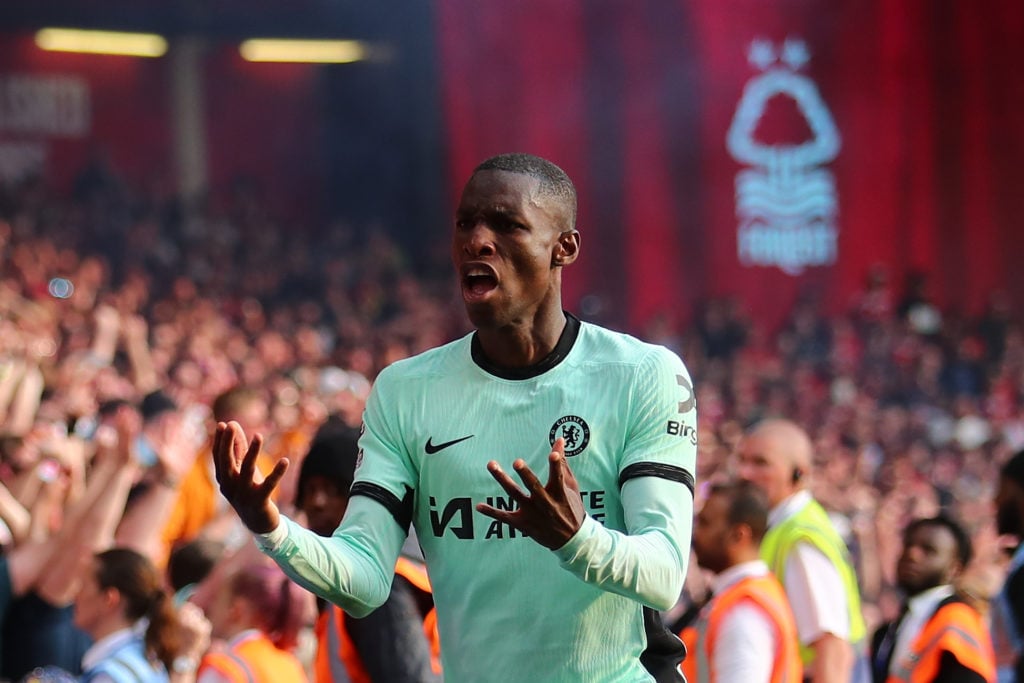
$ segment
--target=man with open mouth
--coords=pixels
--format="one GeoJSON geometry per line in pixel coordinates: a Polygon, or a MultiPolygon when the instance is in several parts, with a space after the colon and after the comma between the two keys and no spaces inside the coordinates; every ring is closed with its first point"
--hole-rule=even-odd
{"type": "Polygon", "coordinates": [[[576,191],[569,177],[551,162],[523,153],[490,158],[475,169],[464,189],[454,218],[452,257],[466,311],[476,331],[458,340],[389,366],[377,377],[364,414],[360,460],[345,517],[331,538],[321,538],[280,515],[269,495],[288,466],[283,462],[264,480],[253,468],[263,437],[246,435],[233,423],[219,425],[214,453],[221,490],[261,545],[296,581],[357,617],[371,612],[387,597],[394,566],[410,524],[416,528],[434,592],[445,681],[532,681],[607,683],[681,680],[682,643],[662,626],[657,612],[671,607],[679,596],[689,556],[696,449],[696,408],[690,374],[674,352],[579,320],[562,309],[562,271],[579,258],[581,239],[576,227],[576,191]]]}

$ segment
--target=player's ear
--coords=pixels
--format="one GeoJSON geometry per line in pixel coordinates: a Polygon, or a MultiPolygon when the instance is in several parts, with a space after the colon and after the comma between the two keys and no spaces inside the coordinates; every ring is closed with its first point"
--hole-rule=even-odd
{"type": "Polygon", "coordinates": [[[552,260],[552,265],[556,267],[566,266],[574,262],[578,256],[580,245],[580,236],[578,230],[572,229],[560,233],[555,248],[552,260]]]}

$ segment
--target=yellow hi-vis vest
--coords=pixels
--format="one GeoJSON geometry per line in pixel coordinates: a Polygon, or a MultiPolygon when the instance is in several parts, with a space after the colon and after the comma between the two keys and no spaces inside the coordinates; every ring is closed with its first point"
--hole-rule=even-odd
{"type": "MultiPolygon", "coordinates": [[[[812,500],[796,514],[768,530],[761,543],[760,555],[781,583],[785,586],[785,567],[787,559],[798,542],[809,543],[822,552],[838,570],[845,590],[849,617],[849,640],[856,648],[863,644],[866,634],[866,627],[862,613],[856,574],[845,543],[833,526],[825,510],[816,501],[812,500]]],[[[805,670],[810,670],[815,654],[813,649],[801,644],[801,657],[805,670]]]]}

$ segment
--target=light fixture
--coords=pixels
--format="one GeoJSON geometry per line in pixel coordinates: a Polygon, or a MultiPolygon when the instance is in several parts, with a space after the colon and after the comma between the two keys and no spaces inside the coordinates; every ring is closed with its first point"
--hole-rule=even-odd
{"type": "Polygon", "coordinates": [[[35,38],[36,45],[42,49],[55,51],[146,57],[159,57],[165,54],[167,49],[167,42],[165,38],[156,34],[74,29],[68,28],[44,28],[37,32],[35,38]]]}
{"type": "Polygon", "coordinates": [[[248,39],[240,45],[239,52],[246,60],[254,62],[326,63],[350,63],[365,59],[367,55],[367,48],[362,42],[355,40],[310,40],[288,39],[248,39]]]}

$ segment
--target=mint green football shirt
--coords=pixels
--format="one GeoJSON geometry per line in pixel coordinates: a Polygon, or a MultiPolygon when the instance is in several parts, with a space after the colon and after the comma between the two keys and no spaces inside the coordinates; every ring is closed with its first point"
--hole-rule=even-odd
{"type": "MultiPolygon", "coordinates": [[[[422,548],[435,596],[445,678],[448,682],[519,681],[652,681],[638,659],[646,644],[641,606],[655,593],[663,610],[677,598],[688,556],[696,449],[696,407],[690,376],[679,357],[666,349],[571,318],[557,348],[542,365],[518,372],[489,366],[471,335],[388,367],[377,378],[366,408],[353,499],[365,510],[361,495],[377,501],[393,520],[378,522],[404,530],[412,523],[422,548]],[[561,437],[589,519],[566,547],[553,552],[512,528],[475,511],[477,502],[512,510],[514,503],[488,472],[485,463],[494,459],[516,480],[511,462],[522,457],[543,483],[549,478],[547,458],[556,439],[561,437]],[[633,497],[630,510],[623,506],[624,492],[633,480],[664,482],[633,497]],[[625,535],[646,532],[642,539],[625,535]]],[[[319,542],[303,533],[284,550],[269,552],[276,558],[323,554],[304,545],[319,542]]],[[[374,553],[372,527],[363,519],[351,522],[361,553],[374,553]]],[[[344,583],[349,572],[330,568],[317,576],[344,583]]],[[[348,516],[334,536],[345,543],[348,516]]],[[[294,524],[288,534],[301,533],[294,524]]]]}

